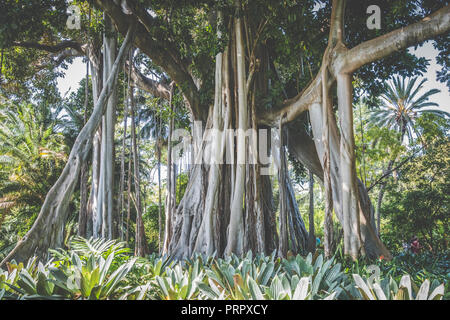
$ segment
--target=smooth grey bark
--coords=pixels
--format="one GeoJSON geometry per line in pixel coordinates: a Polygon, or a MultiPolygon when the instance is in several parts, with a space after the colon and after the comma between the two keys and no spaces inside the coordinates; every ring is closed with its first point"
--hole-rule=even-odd
{"type": "Polygon", "coordinates": [[[330,164],[331,160],[330,140],[330,127],[329,120],[332,115],[332,103],[330,91],[330,87],[328,85],[328,63],[326,58],[324,58],[324,62],[322,68],[322,117],[323,121],[322,128],[322,142],[324,150],[322,164],[323,162],[323,174],[324,196],[324,252],[327,259],[333,255],[334,247],[333,222],[332,218],[333,214],[333,202],[330,164]]]}
{"type": "Polygon", "coordinates": [[[279,130],[280,144],[279,175],[279,201],[280,205],[279,220],[279,236],[278,255],[286,258],[289,244],[288,232],[287,203],[287,188],[285,180],[286,178],[286,159],[284,141],[284,135],[283,130],[281,122],[280,125],[279,130]]]}
{"type": "Polygon", "coordinates": [[[132,157],[132,146],[130,142],[130,150],[128,162],[128,170],[127,191],[127,216],[126,229],[125,238],[127,243],[129,243],[129,235],[131,219],[131,195],[132,189],[131,191],[132,185],[132,174],[133,176],[132,169],[132,162],[133,164],[132,157]]]}
{"type": "MultiPolygon", "coordinates": [[[[114,203],[114,144],[115,122],[117,102],[117,94],[115,90],[109,97],[106,112],[102,119],[102,137],[100,161],[100,178],[98,194],[99,213],[98,214],[101,218],[101,234],[103,238],[112,239],[115,237],[116,233],[114,229],[118,226],[115,218],[114,203]]],[[[114,62],[117,48],[117,40],[113,26],[108,16],[105,15],[105,31],[103,39],[104,46],[103,59],[104,63],[103,72],[103,79],[107,79],[111,70],[112,66],[114,62]]]]}
{"type": "MultiPolygon", "coordinates": [[[[119,211],[119,236],[122,241],[124,240],[124,215],[125,199],[124,195],[125,187],[125,159],[126,143],[127,131],[128,113],[128,109],[129,99],[128,94],[130,90],[130,72],[129,70],[127,79],[128,78],[126,90],[126,93],[124,93],[124,97],[126,97],[126,101],[124,104],[124,109],[123,122],[124,130],[122,144],[122,150],[120,159],[121,167],[120,171],[119,192],[118,203],[117,208],[119,211]]],[[[133,54],[133,50],[131,48],[128,61],[131,63],[133,54]]]]}
{"type": "MultiPolygon", "coordinates": [[[[89,238],[94,236],[95,227],[98,219],[96,215],[98,206],[97,197],[99,181],[100,148],[101,144],[101,124],[100,124],[94,135],[93,141],[91,167],[91,180],[90,184],[91,186],[87,208],[87,214],[89,218],[87,226],[86,236],[89,238]]],[[[90,50],[88,51],[91,68],[92,78],[92,92],[94,105],[96,105],[103,86],[102,75],[103,62],[100,53],[96,54],[96,51],[92,45],[90,50]]]]}
{"type": "Polygon", "coordinates": [[[160,117],[159,122],[158,136],[156,137],[155,147],[157,155],[157,160],[158,182],[158,251],[161,252],[162,226],[162,200],[161,189],[162,191],[161,184],[161,162],[162,142],[161,131],[162,121],[160,117]]]}
{"type": "Polygon", "coordinates": [[[358,192],[356,182],[355,151],[355,145],[353,131],[353,107],[352,103],[353,97],[351,81],[352,81],[351,75],[347,74],[342,74],[337,76],[338,107],[339,111],[341,139],[340,140],[340,166],[341,172],[342,212],[344,223],[343,227],[344,231],[344,253],[349,255],[355,260],[359,257],[362,246],[361,242],[359,213],[358,192]]]}
{"type": "Polygon", "coordinates": [[[114,90],[116,85],[118,72],[126,52],[131,44],[132,32],[132,27],[130,27],[110,73],[109,77],[104,86],[98,100],[88,121],[79,134],[70,153],[68,160],[60,176],[48,193],[41,208],[39,215],[31,228],[23,238],[17,243],[15,247],[0,264],[0,267],[4,267],[5,263],[14,259],[18,262],[22,262],[35,255],[42,259],[46,258],[48,249],[60,247],[63,245],[64,228],[66,219],[68,214],[68,204],[73,193],[76,182],[79,177],[81,162],[86,160],[89,152],[92,146],[92,140],[96,130],[100,123],[102,115],[106,109],[107,100],[114,90]]]}
{"type": "Polygon", "coordinates": [[[143,222],[142,217],[142,207],[140,187],[139,157],[138,153],[135,121],[136,123],[135,111],[134,88],[133,86],[130,86],[130,94],[129,92],[130,106],[131,130],[132,154],[134,167],[133,177],[134,175],[134,180],[136,207],[136,219],[135,256],[139,256],[144,257],[148,251],[146,242],[145,237],[145,231],[143,222]]]}
{"type": "MultiPolygon", "coordinates": [[[[80,203],[78,223],[78,236],[85,237],[87,236],[88,212],[87,207],[88,203],[88,177],[89,161],[82,161],[80,172],[80,203]]],[[[88,118],[89,92],[89,62],[86,63],[85,94],[84,108],[83,125],[87,124],[86,123],[88,118]]]]}
{"type": "Polygon", "coordinates": [[[174,210],[176,203],[176,192],[174,195],[174,184],[176,184],[176,180],[173,179],[173,175],[176,175],[176,169],[174,166],[172,158],[172,142],[173,138],[172,135],[174,128],[174,119],[173,115],[175,110],[172,102],[173,92],[173,84],[171,87],[169,99],[169,106],[171,113],[169,124],[168,140],[167,159],[167,189],[165,209],[165,222],[164,241],[162,249],[162,253],[167,253],[169,240],[171,236],[172,230],[172,214],[174,210]]]}
{"type": "Polygon", "coordinates": [[[308,217],[309,225],[309,231],[308,246],[307,248],[309,252],[313,252],[314,253],[316,249],[316,239],[314,221],[314,176],[311,170],[309,170],[309,209],[308,213],[309,213],[308,217]]]}
{"type": "MultiPolygon", "coordinates": [[[[231,253],[242,254],[243,248],[243,203],[245,179],[246,169],[245,165],[246,161],[246,152],[247,146],[245,136],[245,131],[247,130],[248,114],[248,110],[246,86],[247,81],[246,76],[244,42],[242,34],[241,18],[234,18],[234,27],[236,42],[236,62],[238,113],[238,123],[237,144],[236,148],[237,152],[236,175],[234,179],[234,191],[231,206],[231,212],[227,247],[225,253],[230,256],[231,253]]],[[[236,1],[238,6],[240,6],[240,1],[236,1]]]]}

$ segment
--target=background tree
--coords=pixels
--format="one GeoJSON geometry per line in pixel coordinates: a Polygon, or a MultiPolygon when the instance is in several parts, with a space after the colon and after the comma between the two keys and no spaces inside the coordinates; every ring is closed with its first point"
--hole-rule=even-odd
{"type": "MultiPolygon", "coordinates": [[[[415,120],[425,113],[435,114],[442,117],[450,116],[447,112],[441,110],[429,109],[429,107],[439,107],[437,103],[429,101],[430,97],[440,91],[436,89],[432,89],[422,93],[421,90],[427,79],[422,79],[419,84],[415,87],[418,78],[410,79],[395,77],[389,82],[384,84],[383,92],[380,98],[381,105],[371,112],[370,123],[374,126],[396,130],[399,134],[399,141],[401,145],[407,136],[409,143],[413,143],[414,137],[421,139],[420,132],[415,131],[415,120]]],[[[377,202],[377,213],[376,211],[378,231],[380,230],[381,212],[382,201],[386,184],[386,180],[380,184],[377,202]]],[[[394,152],[383,174],[385,180],[390,174],[396,160],[394,152]]]]}
{"type": "MultiPolygon", "coordinates": [[[[399,179],[397,183],[390,181],[387,187],[387,202],[382,206],[386,214],[386,225],[390,226],[384,229],[385,236],[393,248],[400,249],[403,242],[407,242],[412,236],[417,235],[425,250],[434,252],[447,249],[448,230],[450,215],[448,210],[450,203],[449,193],[450,189],[449,180],[450,175],[449,166],[449,135],[450,122],[432,114],[425,114],[416,120],[415,130],[421,131],[422,138],[426,145],[425,149],[419,140],[410,152],[414,157],[398,170],[399,179]]],[[[408,153],[406,157],[412,157],[408,153]]]]}

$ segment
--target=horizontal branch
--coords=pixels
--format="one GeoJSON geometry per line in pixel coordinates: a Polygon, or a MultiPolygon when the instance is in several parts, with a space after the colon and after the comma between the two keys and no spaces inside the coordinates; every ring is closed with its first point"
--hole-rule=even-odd
{"type": "Polygon", "coordinates": [[[418,22],[410,25],[393,31],[377,38],[364,42],[353,48],[337,58],[333,66],[336,75],[339,72],[348,73],[352,73],[364,65],[381,59],[393,53],[404,49],[450,31],[450,4],[418,22]]]}
{"type": "MultiPolygon", "coordinates": [[[[131,23],[137,23],[135,34],[135,40],[134,45],[139,48],[157,65],[161,67],[180,88],[192,112],[194,119],[206,120],[206,113],[200,104],[200,95],[194,80],[188,71],[187,67],[183,62],[178,53],[173,51],[174,47],[164,41],[153,38],[152,35],[136,16],[124,13],[121,7],[115,4],[114,1],[106,0],[95,0],[95,4],[109,15],[118,30],[121,34],[125,34],[128,28],[131,23]]],[[[133,2],[128,2],[129,8],[133,2]]]]}
{"type": "Polygon", "coordinates": [[[30,41],[22,42],[14,42],[13,45],[18,47],[29,48],[46,51],[52,53],[57,53],[67,49],[73,49],[77,51],[81,54],[82,53],[84,53],[83,46],[79,43],[75,41],[71,40],[66,40],[54,45],[44,44],[43,44],[36,42],[28,42],[30,41]]]}
{"type": "MultiPolygon", "coordinates": [[[[162,83],[149,78],[142,74],[137,68],[133,67],[131,71],[131,78],[134,84],[139,88],[151,94],[156,97],[162,98],[166,100],[170,100],[170,90],[169,86],[162,83]]],[[[124,67],[128,75],[129,63],[126,63],[124,67]]]]}
{"type": "Polygon", "coordinates": [[[261,124],[272,126],[276,126],[279,122],[280,117],[283,118],[282,124],[290,122],[294,120],[304,112],[308,110],[309,106],[314,102],[321,101],[321,76],[320,72],[319,72],[309,86],[301,92],[295,97],[284,101],[283,105],[279,108],[269,110],[259,116],[258,121],[261,124]]]}
{"type": "MultiPolygon", "coordinates": [[[[365,42],[349,50],[344,50],[342,54],[338,54],[330,69],[334,76],[340,73],[352,73],[364,65],[381,59],[396,51],[405,49],[409,47],[450,31],[450,6],[446,6],[421,21],[403,28],[398,29],[387,34],[365,42]]],[[[259,116],[259,123],[273,126],[278,125],[280,117],[283,117],[283,123],[289,122],[295,119],[301,114],[308,109],[313,102],[321,101],[321,76],[319,71],[315,78],[309,86],[292,99],[286,100],[280,108],[269,110],[259,116]]],[[[330,77],[329,82],[333,82],[335,77],[330,77]]]]}

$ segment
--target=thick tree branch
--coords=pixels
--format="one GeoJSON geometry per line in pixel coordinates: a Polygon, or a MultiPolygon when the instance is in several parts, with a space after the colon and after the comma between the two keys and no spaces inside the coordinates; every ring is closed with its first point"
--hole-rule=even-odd
{"type": "MultiPolygon", "coordinates": [[[[24,42],[14,42],[12,46],[15,47],[20,47],[30,49],[34,49],[38,50],[45,51],[53,54],[48,57],[53,67],[57,67],[66,59],[70,57],[76,57],[85,55],[87,46],[73,40],[66,40],[56,44],[43,44],[41,43],[28,41],[24,42]]],[[[45,63],[40,63],[34,66],[39,70],[44,68],[48,66],[48,62],[43,62],[45,63]]]]}
{"type": "Polygon", "coordinates": [[[334,47],[338,41],[343,41],[344,37],[344,15],[346,0],[332,0],[332,13],[330,25],[329,46],[334,47]]]}
{"type": "MultiPolygon", "coordinates": [[[[162,99],[169,100],[170,98],[170,87],[162,83],[149,78],[145,76],[133,66],[130,74],[133,82],[135,86],[157,97],[164,98],[162,99]]],[[[129,63],[126,63],[124,67],[127,73],[129,68],[129,63]]]]}
{"type": "Polygon", "coordinates": [[[66,40],[54,45],[43,44],[35,42],[14,42],[13,45],[18,47],[29,48],[46,51],[52,53],[58,53],[64,50],[69,49],[73,49],[80,53],[80,54],[84,54],[83,45],[75,41],[71,40],[66,40]]]}
{"type": "MultiPolygon", "coordinates": [[[[419,22],[365,42],[341,54],[338,54],[330,69],[334,75],[341,73],[352,73],[365,64],[379,60],[398,50],[401,50],[450,31],[450,6],[446,6],[428,17],[419,22]]],[[[284,117],[284,122],[289,122],[293,120],[309,108],[313,101],[320,101],[321,87],[321,76],[319,72],[309,86],[292,99],[286,100],[280,108],[270,110],[259,116],[259,123],[273,126],[277,125],[280,117],[284,117]]],[[[334,81],[334,77],[330,77],[329,81],[334,81]]],[[[330,32],[330,37],[335,33],[330,32]]]]}
{"type": "Polygon", "coordinates": [[[336,72],[352,73],[364,65],[381,59],[397,51],[402,50],[419,43],[450,31],[450,6],[449,4],[421,21],[403,28],[398,29],[389,33],[371,40],[364,42],[357,46],[351,49],[345,54],[337,58],[333,68],[336,72]]]}
{"type": "Polygon", "coordinates": [[[316,101],[320,101],[321,97],[321,77],[320,72],[305,90],[299,93],[296,97],[286,100],[280,108],[272,109],[260,115],[258,119],[258,123],[272,126],[276,126],[279,121],[280,117],[283,118],[283,124],[294,120],[304,112],[308,110],[309,106],[316,101]]]}
{"type": "Polygon", "coordinates": [[[207,112],[204,112],[204,108],[200,105],[200,98],[198,90],[193,79],[184,63],[177,53],[172,48],[168,48],[168,44],[152,37],[152,34],[148,32],[147,28],[143,25],[135,15],[125,14],[120,6],[116,5],[113,1],[107,0],[95,0],[95,4],[109,15],[121,34],[125,34],[130,24],[134,22],[138,22],[135,33],[135,40],[134,45],[139,48],[169,75],[177,84],[181,89],[188,103],[195,120],[206,120],[207,112]]]}

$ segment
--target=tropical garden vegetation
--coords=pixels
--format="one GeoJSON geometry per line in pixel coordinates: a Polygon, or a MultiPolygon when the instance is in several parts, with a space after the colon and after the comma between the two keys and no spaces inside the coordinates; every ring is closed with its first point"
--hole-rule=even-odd
{"type": "Polygon", "coordinates": [[[56,299],[201,300],[449,300],[450,252],[448,247],[450,220],[450,118],[447,94],[433,87],[425,76],[432,58],[437,62],[436,79],[448,87],[450,9],[448,1],[291,0],[287,1],[201,0],[197,1],[121,0],[3,0],[0,9],[0,300],[56,299]],[[60,92],[59,81],[75,63],[82,66],[83,79],[68,92],[60,92]],[[416,56],[411,49],[425,44],[437,53],[428,59],[416,56]]]}

